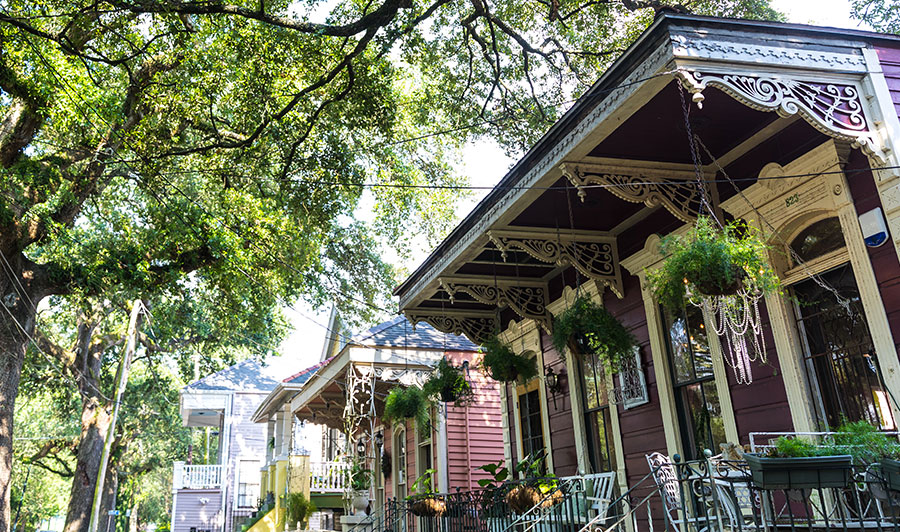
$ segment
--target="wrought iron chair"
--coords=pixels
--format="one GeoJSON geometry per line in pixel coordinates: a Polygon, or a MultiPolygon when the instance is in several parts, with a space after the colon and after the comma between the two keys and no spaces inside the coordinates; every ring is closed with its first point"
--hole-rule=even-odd
{"type": "MultiPolygon", "coordinates": [[[[581,482],[584,490],[584,511],[578,511],[574,512],[578,522],[584,524],[589,522],[604,523],[610,518],[608,514],[613,497],[616,472],[603,472],[594,474],[566,477],[561,478],[562,481],[581,482]]],[[[572,499],[572,504],[577,500],[572,499]]]]}
{"type": "Polygon", "coordinates": [[[667,523],[678,529],[700,532],[707,532],[720,529],[718,523],[722,522],[722,528],[733,530],[741,528],[742,517],[738,509],[733,495],[723,486],[712,481],[708,470],[705,476],[698,476],[691,478],[680,479],[675,466],[667,455],[656,452],[646,456],[647,460],[663,501],[667,523]],[[699,490],[703,490],[699,495],[703,498],[702,504],[694,504],[698,501],[683,499],[683,492],[691,495],[699,490]],[[683,481],[686,485],[682,486],[683,481]]]}

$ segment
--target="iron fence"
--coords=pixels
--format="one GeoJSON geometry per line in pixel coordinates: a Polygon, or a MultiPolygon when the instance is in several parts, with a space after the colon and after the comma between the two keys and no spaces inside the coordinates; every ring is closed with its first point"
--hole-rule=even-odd
{"type": "Polygon", "coordinates": [[[879,465],[849,465],[846,471],[846,482],[812,468],[804,472],[803,479],[794,484],[774,482],[775,486],[767,485],[764,479],[755,478],[746,461],[711,460],[681,461],[676,454],[672,462],[651,464],[650,472],[611,504],[624,510],[602,521],[595,519],[580,532],[639,532],[660,530],[688,532],[735,531],[838,530],[871,530],[900,532],[900,491],[891,488],[893,484],[879,465]]]}

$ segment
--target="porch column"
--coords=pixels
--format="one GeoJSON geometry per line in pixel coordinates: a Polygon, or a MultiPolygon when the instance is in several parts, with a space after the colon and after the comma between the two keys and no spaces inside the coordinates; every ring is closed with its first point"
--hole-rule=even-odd
{"type": "Polygon", "coordinates": [[[291,454],[292,436],[292,416],[288,405],[284,405],[278,413],[278,421],[281,426],[281,438],[279,456],[286,457],[291,454]]]}
{"type": "Polygon", "coordinates": [[[440,403],[437,408],[436,422],[437,442],[438,472],[438,484],[437,488],[440,493],[446,493],[449,489],[449,455],[447,425],[446,418],[448,410],[448,403],[440,403]]]}

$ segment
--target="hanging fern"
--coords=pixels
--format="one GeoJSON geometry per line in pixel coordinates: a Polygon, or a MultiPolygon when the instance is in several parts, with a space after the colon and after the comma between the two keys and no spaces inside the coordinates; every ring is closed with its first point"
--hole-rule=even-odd
{"type": "Polygon", "coordinates": [[[741,221],[733,221],[720,230],[708,217],[699,217],[694,227],[683,236],[671,236],[664,238],[661,244],[661,253],[667,257],[661,268],[648,274],[649,283],[659,302],[668,308],[675,310],[682,308],[687,295],[704,296],[719,296],[735,294],[743,288],[760,291],[764,294],[776,293],[780,287],[779,280],[768,260],[767,252],[769,248],[760,231],[741,221]]]}
{"type": "Polygon", "coordinates": [[[580,351],[584,354],[595,354],[609,368],[614,370],[621,366],[622,361],[632,355],[636,341],[633,335],[610,313],[603,307],[595,303],[587,296],[581,296],[566,310],[554,318],[552,340],[557,352],[562,356],[566,350],[580,351]]]}
{"type": "Polygon", "coordinates": [[[502,382],[514,382],[520,377],[526,381],[536,377],[538,372],[535,359],[515,353],[509,346],[504,343],[496,335],[487,339],[482,346],[484,353],[482,361],[482,366],[486,373],[494,380],[502,382]]]}
{"type": "Polygon", "coordinates": [[[439,397],[442,402],[454,402],[461,403],[471,398],[473,394],[472,389],[461,369],[452,365],[446,358],[442,358],[439,362],[437,366],[423,386],[424,393],[429,397],[439,397]]]}
{"type": "Polygon", "coordinates": [[[411,386],[405,387],[397,386],[391,389],[385,401],[384,416],[387,420],[393,423],[399,423],[406,420],[414,420],[419,434],[426,434],[430,428],[430,412],[432,404],[422,389],[417,386],[411,386]]]}

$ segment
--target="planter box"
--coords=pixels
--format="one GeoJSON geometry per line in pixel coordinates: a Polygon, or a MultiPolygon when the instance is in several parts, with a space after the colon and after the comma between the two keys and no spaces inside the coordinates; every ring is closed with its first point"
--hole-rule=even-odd
{"type": "Polygon", "coordinates": [[[900,491],[900,461],[886,458],[880,461],[881,474],[888,489],[895,491],[900,491]]]}
{"type": "Polygon", "coordinates": [[[750,469],[754,486],[761,489],[777,490],[800,489],[833,488],[846,488],[850,482],[852,474],[852,457],[848,455],[817,457],[787,458],[768,458],[749,453],[744,455],[750,469]]]}

